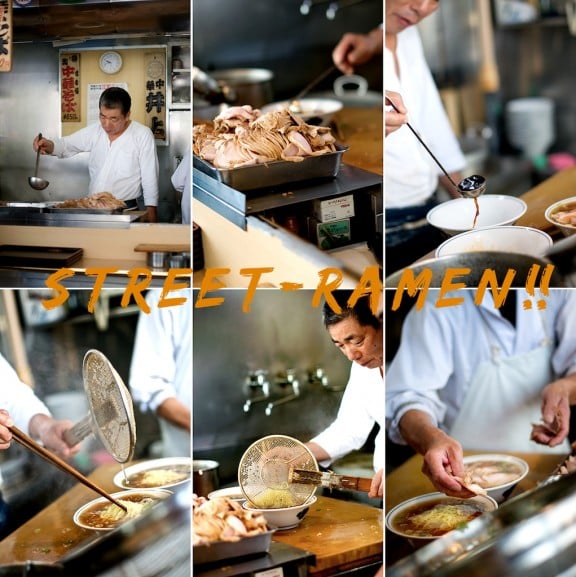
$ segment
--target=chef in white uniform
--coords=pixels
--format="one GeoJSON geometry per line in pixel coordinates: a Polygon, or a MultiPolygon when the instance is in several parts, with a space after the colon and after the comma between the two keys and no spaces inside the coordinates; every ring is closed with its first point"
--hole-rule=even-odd
{"type": "Polygon", "coordinates": [[[421,310],[414,307],[407,316],[403,325],[400,346],[386,373],[386,419],[388,434],[393,442],[409,445],[424,457],[424,470],[439,491],[456,496],[469,496],[468,491],[453,477],[463,477],[463,450],[569,453],[568,437],[570,405],[576,403],[576,291],[555,288],[547,297],[532,298],[525,290],[511,291],[502,307],[496,308],[491,292],[487,292],[481,304],[475,304],[476,290],[458,291],[457,296],[464,297],[464,303],[446,307],[435,307],[439,291],[431,289],[421,310]],[[532,440],[532,423],[545,423],[558,432],[547,434],[540,433],[532,440]],[[545,309],[536,306],[539,299],[546,303],[545,309]]]}
{"type": "MultiPolygon", "coordinates": [[[[0,450],[7,450],[13,442],[13,437],[9,427],[15,426],[26,434],[39,441],[43,446],[64,459],[68,459],[78,452],[79,446],[69,447],[64,440],[64,433],[73,426],[73,422],[66,420],[55,420],[46,406],[36,395],[31,387],[22,382],[14,370],[4,357],[0,355],[0,377],[1,381],[0,392],[0,450]]],[[[0,494],[0,536],[9,524],[9,509],[0,494]]],[[[2,480],[0,475],[0,488],[2,485],[2,480]]]]}
{"type": "MultiPolygon", "coordinates": [[[[387,0],[385,11],[384,88],[397,94],[392,99],[395,104],[402,104],[407,114],[407,119],[420,135],[451,176],[458,183],[466,163],[450,124],[426,60],[416,24],[436,10],[440,3],[436,0],[387,0]]],[[[458,193],[408,127],[403,126],[392,133],[387,129],[384,155],[386,212],[386,275],[410,264],[434,249],[444,239],[439,232],[426,223],[426,213],[437,204],[436,194],[439,184],[453,197],[460,197],[458,193]]],[[[386,114],[386,123],[397,119],[391,114],[386,114]]]]}
{"type": "Polygon", "coordinates": [[[158,417],[162,438],[162,457],[189,457],[191,453],[192,353],[192,311],[191,290],[174,291],[169,294],[169,298],[183,297],[187,299],[184,304],[159,308],[158,304],[162,289],[152,289],[147,293],[146,300],[150,307],[150,313],[140,312],[130,371],[130,388],[134,401],[139,404],[143,411],[150,411],[158,417]]]}
{"type": "Polygon", "coordinates": [[[360,449],[366,442],[375,424],[381,425],[376,437],[373,461],[375,473],[369,495],[371,497],[383,497],[384,448],[385,444],[383,363],[383,339],[381,319],[372,313],[368,297],[361,297],[352,309],[346,305],[352,291],[340,290],[333,293],[342,309],[342,313],[335,313],[328,305],[324,305],[324,323],[333,342],[352,363],[349,379],[335,420],[326,429],[309,441],[307,445],[321,465],[326,466],[354,450],[360,449]]]}

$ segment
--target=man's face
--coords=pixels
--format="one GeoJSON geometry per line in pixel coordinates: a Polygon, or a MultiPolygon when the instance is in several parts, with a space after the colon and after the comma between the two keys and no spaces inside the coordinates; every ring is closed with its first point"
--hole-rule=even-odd
{"type": "Polygon", "coordinates": [[[351,361],[355,362],[364,367],[371,368],[383,367],[383,333],[381,327],[377,329],[370,326],[362,326],[354,317],[349,317],[327,328],[333,342],[346,357],[351,361]]]}
{"type": "Polygon", "coordinates": [[[111,108],[100,107],[99,118],[102,127],[109,136],[115,136],[121,134],[126,128],[129,121],[130,113],[124,115],[120,108],[111,108]]]}
{"type": "Polygon", "coordinates": [[[387,0],[385,4],[385,28],[387,34],[396,34],[402,31],[408,27],[416,24],[436,10],[439,5],[439,0],[387,0]]]}

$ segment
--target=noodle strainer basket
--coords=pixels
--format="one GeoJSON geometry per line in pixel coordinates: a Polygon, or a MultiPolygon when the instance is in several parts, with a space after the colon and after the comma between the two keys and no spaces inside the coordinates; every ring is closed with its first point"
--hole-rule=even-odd
{"type": "Polygon", "coordinates": [[[91,349],[86,352],[83,361],[83,384],[88,400],[90,411],[88,415],[65,433],[65,440],[72,447],[92,433],[94,433],[117,462],[124,463],[130,460],[134,453],[136,438],[136,430],[132,399],[126,386],[117,372],[104,354],[97,350],[91,349]]]}
{"type": "Polygon", "coordinates": [[[302,505],[312,496],[316,488],[314,485],[290,483],[290,473],[292,469],[300,469],[312,471],[319,471],[317,461],[309,449],[301,442],[288,436],[282,435],[269,435],[253,443],[244,453],[239,464],[238,475],[239,484],[245,496],[251,504],[260,509],[268,509],[281,508],[302,505]]]}

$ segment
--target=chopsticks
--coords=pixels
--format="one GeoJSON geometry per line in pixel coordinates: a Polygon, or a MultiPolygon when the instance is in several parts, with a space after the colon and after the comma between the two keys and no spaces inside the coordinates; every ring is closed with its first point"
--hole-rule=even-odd
{"type": "Polygon", "coordinates": [[[101,488],[57,456],[46,449],[16,427],[12,426],[8,428],[16,441],[40,457],[53,464],[65,472],[73,476],[84,485],[95,491],[120,508],[127,512],[127,507],[101,488]]]}
{"type": "Polygon", "coordinates": [[[297,101],[304,97],[307,93],[336,69],[336,65],[331,65],[330,67],[324,70],[321,74],[316,77],[307,85],[293,98],[289,101],[292,102],[297,101]]]}

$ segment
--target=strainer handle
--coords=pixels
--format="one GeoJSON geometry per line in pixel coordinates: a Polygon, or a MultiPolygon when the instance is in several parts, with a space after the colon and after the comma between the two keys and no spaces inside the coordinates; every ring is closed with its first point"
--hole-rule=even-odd
{"type": "Polygon", "coordinates": [[[85,438],[92,433],[92,418],[90,413],[71,428],[64,433],[64,439],[67,444],[71,447],[77,444],[85,438]]]}

